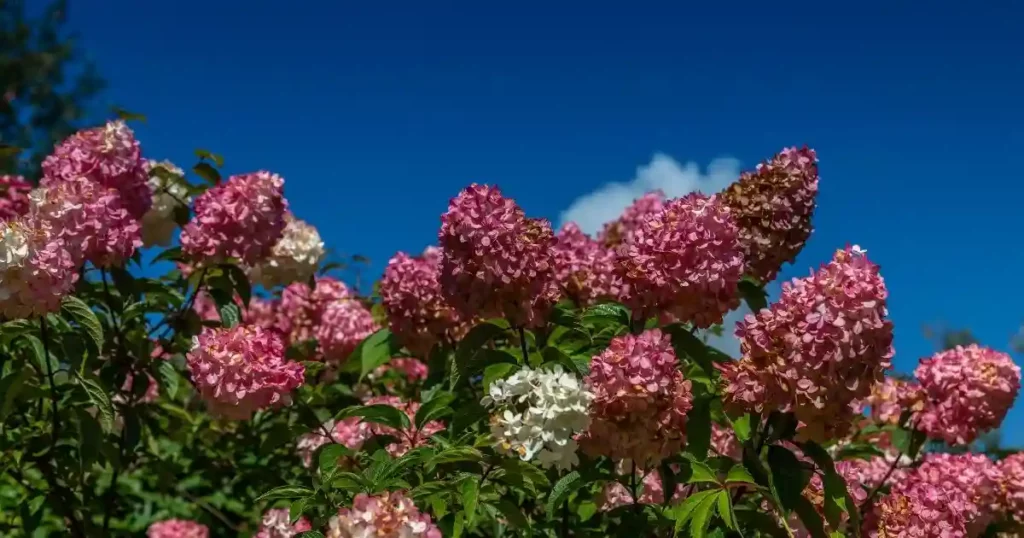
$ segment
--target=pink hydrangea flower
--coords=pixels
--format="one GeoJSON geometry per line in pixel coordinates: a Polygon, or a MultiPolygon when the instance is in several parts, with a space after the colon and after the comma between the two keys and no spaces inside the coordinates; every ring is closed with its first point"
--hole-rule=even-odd
{"type": "MultiPolygon", "coordinates": [[[[641,487],[638,503],[642,504],[661,505],[665,499],[665,494],[661,476],[657,469],[645,473],[637,468],[636,474],[641,487]]],[[[614,481],[606,483],[602,490],[598,505],[598,511],[610,511],[620,506],[630,505],[634,504],[633,496],[629,489],[619,482],[614,481]]],[[[672,498],[673,505],[682,499],[685,492],[685,486],[678,483],[672,498]]],[[[621,475],[628,475],[631,467],[623,460],[617,466],[617,472],[621,475]]]]}
{"type": "Polygon", "coordinates": [[[651,468],[665,458],[679,451],[685,440],[687,413],[692,407],[691,384],[678,369],[678,361],[668,336],[655,329],[647,331],[640,335],[625,335],[613,339],[606,350],[592,360],[590,373],[585,380],[588,388],[595,394],[590,406],[591,425],[578,439],[583,451],[593,455],[604,455],[616,460],[630,459],[643,469],[651,468]]]}
{"type": "Polygon", "coordinates": [[[418,359],[410,358],[397,357],[391,359],[388,363],[381,366],[374,370],[371,376],[375,378],[379,378],[384,376],[389,372],[393,371],[399,373],[407,382],[412,383],[426,380],[429,372],[426,364],[418,359]]]}
{"type": "Polygon", "coordinates": [[[397,441],[386,447],[387,452],[394,457],[400,457],[414,448],[426,445],[430,437],[439,432],[444,430],[444,425],[439,421],[429,421],[420,428],[415,427],[415,416],[420,407],[420,403],[411,401],[404,401],[396,396],[376,396],[366,400],[365,405],[388,405],[398,409],[407,415],[412,425],[408,428],[400,430],[387,426],[375,423],[369,423],[370,434],[377,436],[383,435],[395,437],[397,441]]]}
{"type": "Polygon", "coordinates": [[[634,233],[647,219],[663,210],[665,206],[665,196],[662,191],[656,190],[645,194],[639,198],[634,200],[632,204],[624,210],[623,214],[617,220],[605,224],[597,239],[608,247],[616,247],[622,244],[632,242],[634,233]]]}
{"type": "Polygon", "coordinates": [[[380,294],[390,329],[403,344],[416,356],[426,357],[436,342],[448,339],[457,339],[466,333],[466,324],[454,308],[450,306],[442,294],[440,280],[440,250],[430,246],[421,257],[413,257],[399,251],[389,262],[380,285],[380,294]]]}
{"type": "Polygon", "coordinates": [[[369,423],[365,423],[358,417],[351,417],[338,421],[329,421],[324,425],[332,434],[332,438],[328,439],[319,428],[299,437],[297,442],[296,449],[305,467],[309,468],[312,464],[312,458],[318,448],[329,443],[335,443],[340,444],[354,451],[358,451],[370,436],[369,423]]]}
{"type": "Polygon", "coordinates": [[[13,319],[34,317],[59,310],[62,297],[67,295],[78,278],[77,265],[61,240],[55,239],[29,219],[23,217],[9,221],[0,221],[0,318],[13,319]]]}
{"type": "Polygon", "coordinates": [[[927,433],[929,437],[942,439],[949,443],[970,444],[980,433],[999,427],[1011,407],[1020,389],[1021,371],[1009,355],[973,344],[937,353],[931,358],[922,360],[916,370],[915,375],[926,395],[925,410],[920,414],[918,428],[927,433]]]}
{"type": "Polygon", "coordinates": [[[170,519],[151,524],[147,530],[147,538],[209,538],[209,530],[206,526],[194,521],[177,519],[170,519]]]}
{"type": "Polygon", "coordinates": [[[1010,455],[998,462],[997,467],[999,474],[998,485],[999,501],[1008,519],[1019,525],[1024,524],[1024,453],[1019,452],[1010,455]]]}
{"type": "Polygon", "coordinates": [[[578,305],[588,306],[603,300],[618,300],[623,294],[623,284],[616,270],[616,256],[614,251],[583,233],[575,223],[570,222],[564,225],[557,234],[552,253],[556,280],[562,291],[578,305]]]}
{"type": "Polygon", "coordinates": [[[258,326],[268,330],[280,331],[281,324],[278,313],[280,299],[265,299],[258,297],[251,297],[249,305],[243,312],[243,321],[245,324],[258,326]]]}
{"type": "Polygon", "coordinates": [[[442,258],[440,282],[443,295],[449,303],[467,318],[484,318],[503,317],[515,326],[536,326],[544,323],[549,309],[558,300],[558,291],[555,285],[551,255],[554,238],[549,222],[541,219],[528,219],[521,208],[511,199],[504,197],[497,187],[473,184],[451,200],[447,211],[441,218],[442,223],[439,235],[442,258]]]}
{"type": "Polygon", "coordinates": [[[193,347],[186,357],[192,379],[211,413],[232,419],[248,419],[255,411],[269,407],[288,404],[291,400],[291,392],[304,382],[304,367],[299,363],[285,360],[284,347],[278,334],[257,327],[240,325],[229,329],[206,329],[198,336],[193,338],[193,347]]]}
{"type": "Polygon", "coordinates": [[[813,149],[792,147],[784,149],[769,160],[758,165],[754,172],[744,172],[739,179],[724,190],[721,196],[724,204],[728,206],[739,228],[748,273],[762,282],[772,282],[783,264],[794,260],[813,230],[811,219],[815,208],[819,179],[816,154],[813,149]]]}
{"type": "Polygon", "coordinates": [[[317,277],[312,290],[307,283],[294,283],[284,288],[277,309],[279,322],[278,327],[284,335],[288,344],[294,344],[313,339],[328,306],[336,302],[350,300],[355,297],[345,284],[331,277],[317,277]]]}
{"type": "Polygon", "coordinates": [[[321,322],[315,332],[321,351],[326,361],[336,364],[343,364],[359,344],[370,335],[380,329],[369,310],[356,298],[333,302],[324,311],[321,322]]]}
{"type": "Polygon", "coordinates": [[[68,178],[49,188],[40,189],[32,193],[31,216],[56,239],[62,240],[66,248],[79,263],[88,261],[99,267],[122,265],[142,244],[139,222],[124,208],[116,191],[82,178],[68,178]]]}
{"type": "Polygon", "coordinates": [[[660,314],[703,328],[722,322],[724,314],[739,305],[738,285],[743,269],[743,259],[736,226],[724,205],[716,198],[695,193],[668,201],[663,210],[648,217],[634,232],[632,240],[618,247],[618,271],[625,284],[629,286],[629,295],[624,301],[633,309],[634,318],[643,319],[660,314]]]}
{"type": "MultiPolygon", "coordinates": [[[[150,403],[156,401],[159,397],[159,382],[146,372],[146,377],[148,380],[145,393],[136,400],[140,403],[150,403]]],[[[126,394],[131,394],[134,384],[134,378],[132,374],[128,374],[125,379],[121,391],[126,394]]],[[[125,402],[126,398],[120,394],[114,396],[114,401],[121,403],[125,402]]]]}
{"type": "Polygon", "coordinates": [[[291,522],[289,509],[285,508],[271,509],[264,513],[259,530],[254,538],[291,538],[300,533],[307,531],[312,530],[312,526],[307,518],[301,516],[293,525],[291,522]]]}
{"type": "Polygon", "coordinates": [[[862,404],[870,407],[871,417],[876,421],[887,424],[898,424],[900,418],[904,411],[919,412],[924,408],[924,394],[919,384],[915,382],[910,382],[886,376],[882,383],[875,385],[871,394],[862,404]]]}
{"type": "Polygon", "coordinates": [[[53,153],[42,162],[43,177],[40,184],[44,187],[54,187],[63,182],[84,178],[101,186],[115,190],[123,206],[134,220],[141,219],[151,206],[153,193],[138,142],[130,128],[122,121],[111,121],[103,126],[79,131],[55,147],[53,153]]]}
{"type": "Polygon", "coordinates": [[[963,513],[967,500],[964,494],[953,488],[938,487],[928,482],[909,480],[895,483],[891,492],[878,503],[879,520],[877,532],[879,538],[966,538],[967,530],[963,513]]]}
{"type": "Polygon", "coordinates": [[[843,437],[857,416],[855,403],[868,397],[874,385],[882,381],[884,372],[891,366],[893,334],[886,307],[887,290],[878,269],[857,246],[838,251],[832,261],[808,277],[784,284],[780,300],[755,315],[749,315],[737,327],[736,334],[741,344],[742,360],[724,367],[724,404],[746,410],[793,412],[801,424],[799,432],[805,439],[820,440],[843,437]]]}
{"type": "Polygon", "coordinates": [[[937,488],[954,490],[957,497],[964,496],[962,513],[970,535],[979,536],[992,520],[999,509],[1000,502],[999,487],[1001,474],[996,464],[986,456],[979,454],[955,454],[931,453],[925,455],[920,465],[909,472],[903,480],[925,483],[937,488]]]}
{"type": "Polygon", "coordinates": [[[389,538],[442,538],[441,532],[428,515],[419,511],[411,499],[401,492],[386,492],[373,496],[362,493],[356,495],[351,508],[341,508],[336,516],[331,517],[326,538],[354,538],[358,537],[389,538]]]}
{"type": "Polygon", "coordinates": [[[27,213],[30,205],[29,197],[29,193],[32,189],[32,185],[26,181],[21,176],[7,175],[0,175],[0,221],[11,220],[27,213]]]}
{"type": "Polygon", "coordinates": [[[711,447],[714,454],[731,458],[738,460],[742,457],[742,447],[735,433],[731,428],[721,426],[716,423],[712,423],[711,438],[711,447]]]}
{"type": "Polygon", "coordinates": [[[256,264],[271,254],[273,247],[282,237],[286,225],[285,216],[288,206],[283,194],[284,180],[278,175],[263,171],[249,174],[237,175],[203,193],[194,201],[194,216],[182,231],[180,240],[184,254],[198,260],[235,258],[249,265],[256,264]]]}

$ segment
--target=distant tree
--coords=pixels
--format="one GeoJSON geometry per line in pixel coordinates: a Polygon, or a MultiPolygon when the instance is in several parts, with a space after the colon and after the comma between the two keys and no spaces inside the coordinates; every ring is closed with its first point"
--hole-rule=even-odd
{"type": "Polygon", "coordinates": [[[22,0],[0,0],[0,173],[18,173],[35,180],[40,162],[55,144],[80,128],[89,115],[89,103],[105,85],[92,63],[84,59],[72,36],[65,31],[67,1],[55,0],[38,17],[29,17],[22,0]]]}

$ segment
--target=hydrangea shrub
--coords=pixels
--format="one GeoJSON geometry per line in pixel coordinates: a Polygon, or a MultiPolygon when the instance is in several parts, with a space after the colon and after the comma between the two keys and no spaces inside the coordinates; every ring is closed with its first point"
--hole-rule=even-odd
{"type": "Polygon", "coordinates": [[[415,253],[395,252],[372,291],[346,281],[315,226],[288,208],[285,178],[270,171],[232,171],[219,155],[197,149],[198,162],[188,169],[151,157],[121,120],[74,134],[44,161],[38,189],[21,177],[0,178],[0,536],[235,538],[595,537],[628,536],[967,538],[1024,534],[1024,461],[1020,455],[975,452],[975,439],[1000,427],[1020,391],[1020,370],[1009,354],[973,344],[922,358],[912,377],[896,377],[892,331],[884,269],[860,247],[840,245],[818,269],[787,282],[770,302],[765,287],[810,239],[819,183],[817,154],[811,149],[785,148],[720,192],[669,198],[656,191],[642,196],[592,238],[570,222],[555,232],[548,221],[530,215],[496,185],[471,184],[455,195],[439,221],[437,243],[415,253]],[[732,357],[706,343],[717,329],[736,334],[741,353],[732,357]],[[721,326],[725,316],[745,302],[753,313],[734,326],[721,326]]]}

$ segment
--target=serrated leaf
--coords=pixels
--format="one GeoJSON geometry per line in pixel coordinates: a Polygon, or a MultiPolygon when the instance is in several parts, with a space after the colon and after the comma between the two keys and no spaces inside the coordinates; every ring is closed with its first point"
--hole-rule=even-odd
{"type": "Polygon", "coordinates": [[[374,405],[362,406],[355,406],[343,410],[335,417],[338,421],[352,416],[362,417],[364,421],[382,424],[400,430],[408,429],[411,425],[408,416],[402,411],[389,405],[379,404],[374,405]]]}
{"type": "Polygon", "coordinates": [[[732,421],[733,430],[735,432],[740,443],[745,443],[751,438],[751,429],[752,415],[748,413],[732,421]]]}
{"type": "Polygon", "coordinates": [[[480,493],[479,488],[479,484],[473,476],[461,482],[460,489],[462,502],[467,521],[471,526],[475,519],[475,515],[480,493]]]}
{"type": "Polygon", "coordinates": [[[293,499],[306,497],[314,494],[314,491],[306,487],[287,485],[275,488],[268,491],[256,498],[254,502],[258,502],[267,500],[286,499],[293,499]]]}
{"type": "Polygon", "coordinates": [[[318,468],[324,481],[329,481],[335,470],[337,469],[340,458],[353,455],[352,450],[342,444],[333,443],[321,448],[318,454],[318,468]]]}
{"type": "Polygon", "coordinates": [[[219,312],[222,324],[225,328],[232,328],[238,325],[241,321],[241,313],[239,307],[232,303],[225,304],[219,308],[219,312]]]}
{"type": "Polygon", "coordinates": [[[758,484],[748,470],[742,465],[738,464],[729,469],[726,479],[726,484],[739,483],[758,484]]]}
{"type": "Polygon", "coordinates": [[[578,471],[572,471],[557,481],[549,494],[546,506],[547,514],[551,517],[556,513],[555,511],[568,497],[571,493],[583,485],[582,477],[578,471]]]}
{"type": "Polygon", "coordinates": [[[687,482],[688,484],[701,483],[712,483],[717,484],[719,483],[715,471],[705,463],[691,459],[687,460],[690,465],[691,474],[687,482]]]}
{"type": "Polygon", "coordinates": [[[711,518],[714,514],[718,496],[725,492],[719,490],[701,501],[694,510],[690,522],[690,536],[694,538],[700,538],[705,537],[711,518]]]}
{"type": "Polygon", "coordinates": [[[450,404],[456,399],[452,393],[442,392],[434,395],[434,397],[422,404],[415,415],[415,423],[417,428],[421,428],[430,421],[438,419],[454,412],[450,404]]]}
{"type": "Polygon", "coordinates": [[[181,377],[176,370],[170,361],[164,360],[159,363],[158,368],[158,374],[161,380],[161,385],[164,389],[167,395],[172,399],[176,396],[181,377]]]}
{"type": "Polygon", "coordinates": [[[398,347],[390,330],[384,328],[372,334],[359,344],[352,355],[358,359],[358,366],[360,373],[360,381],[372,372],[389,361],[398,347]]]}
{"type": "Polygon", "coordinates": [[[602,303],[591,307],[585,310],[581,317],[583,322],[587,322],[591,323],[603,321],[611,321],[627,328],[630,324],[630,311],[624,306],[617,303],[602,303]]]}
{"type": "Polygon", "coordinates": [[[198,162],[193,168],[193,172],[205,181],[212,186],[218,185],[221,181],[221,176],[217,169],[205,162],[198,162]]]}
{"type": "Polygon", "coordinates": [[[713,497],[717,490],[705,490],[696,493],[688,497],[681,503],[669,511],[669,516],[675,520],[675,528],[677,533],[683,529],[688,521],[693,517],[695,510],[706,500],[710,498],[714,503],[713,497]]]}
{"type": "Polygon", "coordinates": [[[208,159],[214,162],[217,167],[223,167],[224,161],[222,156],[204,149],[197,149],[193,151],[197,157],[201,159],[208,159]]]}
{"type": "Polygon", "coordinates": [[[426,464],[427,469],[431,470],[437,466],[446,463],[450,463],[464,461],[480,461],[484,458],[479,450],[472,447],[459,446],[447,448],[436,454],[429,459],[426,464]]]}
{"type": "Polygon", "coordinates": [[[101,425],[104,431],[109,433],[113,427],[115,415],[112,403],[108,395],[110,391],[103,386],[99,380],[90,374],[84,375],[76,375],[79,385],[83,388],[92,404],[95,405],[99,413],[101,425]]]}
{"type": "Polygon", "coordinates": [[[296,535],[295,538],[324,538],[324,536],[321,532],[317,531],[306,531],[296,535]]]}
{"type": "Polygon", "coordinates": [[[738,527],[733,509],[731,498],[728,490],[722,490],[717,493],[716,498],[718,513],[727,527],[733,530],[737,530],[738,527]]]}
{"type": "Polygon", "coordinates": [[[104,336],[102,327],[99,320],[96,315],[86,303],[74,296],[66,296],[62,301],[61,308],[62,312],[71,317],[86,333],[95,345],[97,350],[103,351],[104,336]]]}

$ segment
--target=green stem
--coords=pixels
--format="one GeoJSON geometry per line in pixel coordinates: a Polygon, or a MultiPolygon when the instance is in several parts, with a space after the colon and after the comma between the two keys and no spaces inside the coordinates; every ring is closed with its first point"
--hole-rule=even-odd
{"type": "Polygon", "coordinates": [[[525,364],[529,366],[529,359],[528,346],[526,337],[525,328],[519,326],[518,330],[523,358],[525,364]]]}

